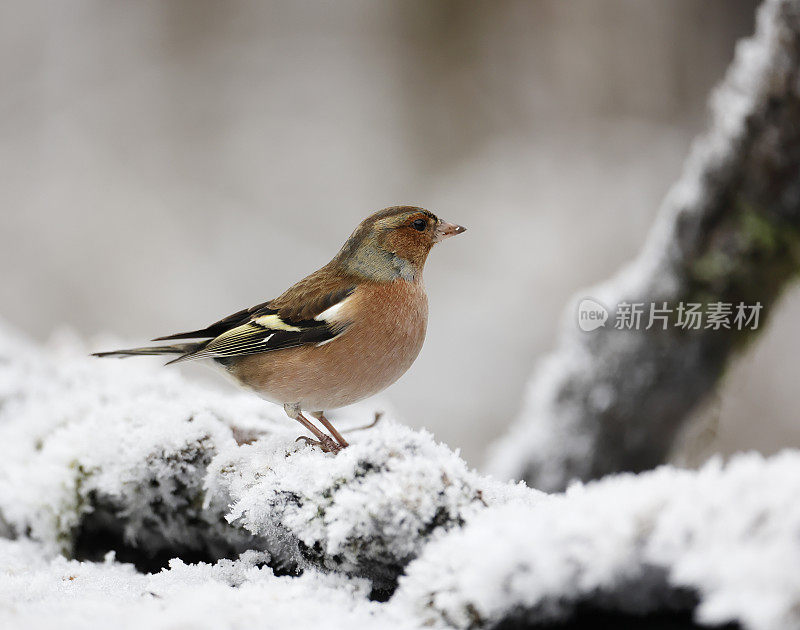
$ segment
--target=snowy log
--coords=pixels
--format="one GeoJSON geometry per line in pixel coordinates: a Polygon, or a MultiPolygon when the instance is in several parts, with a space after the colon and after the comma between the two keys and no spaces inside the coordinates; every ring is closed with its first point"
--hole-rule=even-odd
{"type": "MultiPolygon", "coordinates": [[[[175,371],[135,361],[100,361],[85,356],[85,349],[73,348],[54,355],[16,339],[9,331],[0,331],[0,517],[7,536],[27,536],[57,548],[71,558],[101,559],[108,550],[146,570],[159,568],[170,558],[213,561],[250,549],[267,552],[268,564],[280,572],[293,573],[312,567],[370,579],[377,597],[390,592],[403,569],[430,537],[464,522],[468,515],[485,507],[495,497],[497,484],[470,471],[462,459],[427,433],[413,431],[387,418],[370,430],[352,434],[352,446],[335,456],[295,441],[299,425],[285,417],[281,409],[247,393],[224,394],[184,381],[175,371]],[[239,445],[235,436],[248,435],[254,443],[239,445]]],[[[365,423],[365,414],[352,414],[342,426],[365,423]]]]}
{"type": "Polygon", "coordinates": [[[647,312],[639,330],[615,329],[615,310],[618,304],[670,305],[674,310],[679,303],[761,305],[761,329],[783,289],[800,269],[800,5],[796,0],[767,0],[758,12],[756,35],[738,45],[734,63],[713,98],[710,131],[695,144],[682,176],[665,200],[657,221],[640,256],[612,280],[580,292],[567,309],[557,349],[543,361],[530,380],[524,407],[509,433],[494,445],[488,469],[504,478],[526,479],[534,487],[550,490],[564,488],[570,479],[593,479],[615,471],[642,471],[663,463],[686,420],[717,384],[730,360],[757,332],[750,330],[677,327],[674,311],[665,331],[660,321],[646,331],[647,312]],[[576,324],[577,301],[591,297],[612,312],[607,326],[583,333],[576,324]]]}
{"type": "MultiPolygon", "coordinates": [[[[800,487],[800,452],[790,452],[771,458],[744,454],[725,467],[714,461],[698,473],[666,467],[639,476],[619,475],[553,496],[471,472],[457,455],[425,434],[387,420],[371,430],[352,434],[352,446],[334,456],[295,442],[296,429],[278,410],[248,394],[218,392],[184,381],[177,373],[146,362],[101,362],[87,358],[83,346],[61,342],[57,350],[36,348],[0,326],[0,512],[5,540],[0,540],[0,603],[0,626],[79,628],[101,621],[118,628],[175,627],[217,628],[292,623],[300,627],[443,628],[517,627],[604,615],[609,619],[667,620],[677,627],[732,621],[754,630],[768,630],[800,624],[800,581],[794,568],[800,560],[800,511],[794,508],[800,487]]],[[[373,409],[340,418],[344,424],[361,424],[373,409]]]]}
{"type": "Polygon", "coordinates": [[[698,472],[664,467],[640,475],[622,474],[585,485],[573,485],[567,492],[527,506],[514,503],[485,510],[466,526],[430,543],[407,570],[392,603],[411,610],[425,624],[463,628],[494,627],[501,622],[519,627],[584,617],[588,627],[598,627],[604,613],[644,616],[658,614],[664,625],[639,627],[689,627],[693,621],[680,613],[697,604],[693,620],[701,625],[718,626],[733,622],[750,629],[777,630],[800,627],[800,577],[796,569],[800,560],[800,511],[796,499],[800,490],[800,453],[792,450],[768,459],[756,454],[737,455],[726,467],[714,460],[698,472]]]}

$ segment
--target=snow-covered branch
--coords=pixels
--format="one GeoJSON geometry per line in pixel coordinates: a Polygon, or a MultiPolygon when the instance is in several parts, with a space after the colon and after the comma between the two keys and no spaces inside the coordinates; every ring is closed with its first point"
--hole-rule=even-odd
{"type": "Polygon", "coordinates": [[[683,174],[666,199],[642,254],[615,278],[581,292],[567,309],[558,347],[533,374],[522,411],[509,433],[494,446],[489,469],[503,478],[521,478],[542,489],[563,489],[570,479],[593,479],[615,471],[647,470],[664,461],[685,421],[717,384],[731,356],[754,336],[751,330],[687,329],[672,324],[664,331],[659,324],[648,330],[616,330],[613,309],[624,302],[675,306],[680,303],[763,305],[761,326],[784,288],[800,268],[800,4],[795,0],[767,0],[759,11],[756,36],[739,44],[735,60],[713,99],[710,131],[696,143],[683,174]],[[576,323],[577,300],[591,297],[612,310],[611,323],[592,332],[581,332],[576,323]]]}
{"type": "MultiPolygon", "coordinates": [[[[32,346],[0,326],[0,537],[0,603],[0,627],[79,627],[99,622],[121,628],[186,626],[208,628],[250,626],[267,618],[274,627],[287,618],[300,627],[443,628],[491,628],[503,623],[523,625],[600,613],[621,616],[656,615],[688,623],[693,614],[702,623],[738,622],[748,628],[768,630],[800,623],[800,580],[793,568],[800,559],[800,511],[793,508],[800,486],[800,454],[794,451],[770,459],[744,454],[725,467],[714,461],[698,473],[665,468],[638,476],[623,475],[549,496],[521,485],[500,483],[469,470],[459,456],[429,436],[388,420],[367,431],[351,434],[352,445],[335,456],[295,442],[296,428],[280,411],[248,394],[224,394],[186,382],[175,372],[142,362],[102,362],[86,358],[84,347],[61,343],[55,351],[32,346]],[[251,442],[240,445],[234,436],[250,435],[251,442]]],[[[363,423],[372,410],[339,419],[342,425],[363,423]]]]}
{"type": "MultiPolygon", "coordinates": [[[[696,601],[695,622],[716,626],[735,621],[746,628],[775,629],[795,628],[800,624],[800,578],[795,570],[800,557],[800,514],[795,497],[800,490],[800,453],[792,451],[768,459],[756,454],[739,455],[726,467],[714,460],[697,472],[664,467],[639,475],[623,474],[585,485],[575,485],[566,492],[528,506],[514,503],[485,510],[463,528],[430,543],[406,571],[393,604],[408,607],[429,624],[442,623],[460,628],[491,626],[514,618],[520,627],[568,618],[580,612],[591,617],[605,611],[635,615],[672,612],[677,618],[696,601]]],[[[667,627],[687,627],[691,620],[685,618],[667,627]]]]}
{"type": "MultiPolygon", "coordinates": [[[[389,592],[403,569],[433,534],[462,524],[469,514],[486,507],[498,485],[473,473],[458,456],[424,432],[415,432],[388,419],[369,430],[353,434],[351,447],[334,457],[295,441],[298,429],[279,409],[249,394],[222,394],[183,381],[176,372],[133,361],[97,361],[74,351],[56,357],[17,340],[8,331],[0,333],[0,517],[10,535],[25,535],[56,547],[70,557],[99,559],[110,550],[143,569],[159,568],[171,557],[213,561],[251,549],[267,552],[271,567],[290,574],[312,567],[369,578],[376,592],[389,592]],[[246,433],[261,439],[240,446],[234,436],[246,433]]],[[[363,415],[350,418],[350,424],[365,424],[363,415]]]]}

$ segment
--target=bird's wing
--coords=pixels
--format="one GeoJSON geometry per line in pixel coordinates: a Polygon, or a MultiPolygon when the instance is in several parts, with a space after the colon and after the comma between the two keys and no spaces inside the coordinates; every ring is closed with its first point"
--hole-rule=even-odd
{"type": "Polygon", "coordinates": [[[194,359],[209,358],[228,358],[310,344],[321,344],[331,340],[343,332],[350,323],[340,317],[342,305],[356,288],[354,284],[337,281],[307,282],[312,276],[294,286],[279,298],[235,313],[203,329],[159,338],[163,340],[194,338],[210,339],[193,351],[175,359],[171,363],[194,359]]]}
{"type": "Polygon", "coordinates": [[[151,341],[160,341],[182,339],[194,339],[213,338],[218,336],[233,328],[248,322],[254,315],[263,309],[268,309],[269,302],[265,302],[255,306],[241,310],[226,317],[216,322],[205,328],[192,331],[184,332],[155,338],[151,341]]]}

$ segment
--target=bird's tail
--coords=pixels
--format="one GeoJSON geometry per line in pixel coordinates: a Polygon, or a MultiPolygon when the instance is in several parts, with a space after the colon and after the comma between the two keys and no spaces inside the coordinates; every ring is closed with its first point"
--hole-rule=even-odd
{"type": "Polygon", "coordinates": [[[133,356],[168,355],[176,354],[181,356],[170,362],[174,362],[196,351],[204,343],[200,342],[155,346],[124,349],[114,351],[93,353],[92,356],[101,357],[112,357],[123,358],[133,356]]]}

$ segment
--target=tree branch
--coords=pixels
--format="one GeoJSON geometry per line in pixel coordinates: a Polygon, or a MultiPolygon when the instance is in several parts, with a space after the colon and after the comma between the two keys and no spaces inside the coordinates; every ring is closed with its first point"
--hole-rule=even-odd
{"type": "MultiPolygon", "coordinates": [[[[740,43],[728,75],[713,97],[711,129],[696,143],[679,180],[666,199],[641,255],[613,279],[582,292],[577,298],[591,297],[612,310],[620,303],[662,304],[695,303],[762,304],[762,323],[800,267],[800,6],[793,0],[769,0],[759,10],[756,36],[740,43]]],[[[675,313],[667,330],[618,330],[611,324],[591,332],[581,332],[576,323],[576,302],[568,307],[558,347],[532,376],[523,410],[508,434],[493,447],[488,469],[503,477],[521,478],[544,490],[561,489],[572,479],[593,479],[615,471],[641,471],[663,463],[686,420],[719,382],[731,357],[756,335],[752,330],[686,330],[675,326],[675,313]]]]}
{"type": "MultiPolygon", "coordinates": [[[[498,484],[467,469],[465,462],[426,432],[416,432],[386,419],[368,431],[353,434],[351,446],[335,456],[294,441],[300,430],[277,408],[249,394],[222,394],[183,381],[177,373],[138,362],[95,360],[73,351],[55,357],[0,332],[0,536],[27,536],[53,546],[69,557],[98,560],[112,549],[119,560],[135,563],[142,570],[156,570],[173,557],[211,562],[252,549],[269,553],[269,565],[279,572],[294,574],[310,567],[370,579],[376,598],[392,592],[398,575],[431,537],[464,522],[468,515],[485,507],[498,484]],[[252,444],[238,445],[234,435],[258,437],[252,444]]],[[[348,419],[353,426],[365,425],[364,412],[348,419]]]]}

